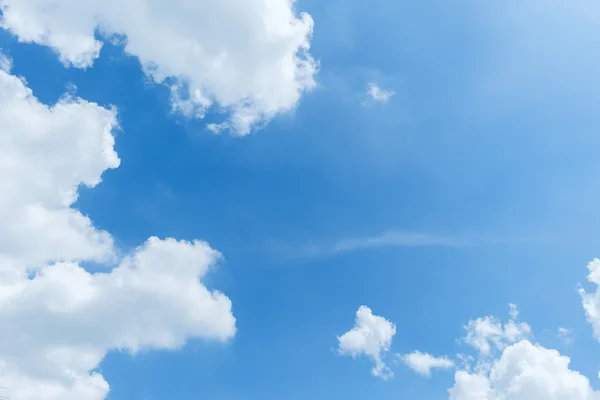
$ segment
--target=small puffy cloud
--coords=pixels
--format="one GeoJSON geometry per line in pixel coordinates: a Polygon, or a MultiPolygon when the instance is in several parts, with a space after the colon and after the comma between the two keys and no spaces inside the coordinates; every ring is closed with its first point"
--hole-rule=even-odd
{"type": "Polygon", "coordinates": [[[475,348],[481,355],[488,356],[492,354],[496,350],[502,350],[509,345],[518,341],[528,336],[531,332],[531,328],[527,323],[515,321],[519,314],[517,307],[513,304],[510,304],[510,320],[504,324],[498,318],[490,316],[481,317],[470,321],[463,327],[466,331],[466,335],[463,340],[467,344],[475,348]]]}
{"type": "Polygon", "coordinates": [[[595,292],[591,293],[586,292],[582,287],[579,291],[582,299],[582,302],[586,317],[588,321],[591,325],[595,336],[598,341],[600,341],[600,259],[596,258],[587,265],[589,273],[587,277],[588,281],[596,285],[595,292]]]}
{"type": "Polygon", "coordinates": [[[423,353],[419,351],[414,352],[401,356],[402,361],[410,368],[417,373],[424,376],[431,376],[432,369],[451,369],[455,363],[446,357],[435,357],[427,353],[423,353]]]}
{"type": "Polygon", "coordinates": [[[522,340],[505,348],[499,358],[494,360],[489,372],[471,373],[463,370],[455,372],[455,385],[449,390],[450,400],[600,400],[600,392],[593,390],[588,379],[580,373],[569,368],[570,359],[553,349],[547,349],[541,346],[533,344],[527,340],[522,340]]]}
{"type": "MultiPolygon", "coordinates": [[[[518,321],[519,311],[516,305],[510,303],[509,320],[505,324],[497,317],[487,316],[471,320],[464,327],[467,333],[460,341],[471,346],[474,351],[470,354],[457,354],[455,362],[446,357],[437,358],[429,354],[418,351],[401,356],[402,361],[419,374],[429,376],[434,368],[456,368],[453,385],[448,391],[450,400],[600,400],[600,392],[593,388],[588,378],[579,372],[570,368],[570,358],[562,354],[557,350],[544,347],[531,341],[532,331],[528,323],[518,321]]],[[[590,294],[581,289],[581,295],[588,320],[592,324],[596,337],[600,337],[600,289],[596,288],[596,292],[590,294]]],[[[357,325],[350,333],[355,332],[347,346],[351,355],[363,354],[364,334],[357,333],[371,331],[357,314],[357,325]]],[[[600,285],[600,260],[595,259],[588,266],[590,282],[600,285]]],[[[570,340],[571,330],[564,328],[558,328],[558,335],[565,340],[570,340]]],[[[378,356],[381,352],[376,345],[371,352],[377,364],[378,356]]],[[[365,308],[363,318],[373,317],[369,309],[365,308]]]]}
{"type": "Polygon", "coordinates": [[[353,357],[357,357],[363,355],[369,357],[375,364],[371,371],[373,375],[383,379],[387,379],[393,376],[392,372],[383,361],[384,354],[389,352],[393,337],[396,333],[396,328],[394,324],[383,317],[374,315],[369,307],[361,306],[356,313],[355,326],[349,331],[338,337],[340,355],[348,355],[353,357]]]}
{"type": "Polygon", "coordinates": [[[66,96],[52,107],[40,103],[23,81],[0,70],[0,212],[0,375],[3,385],[11,387],[13,399],[23,400],[103,400],[109,391],[109,384],[97,370],[106,354],[112,350],[125,350],[133,353],[142,349],[177,349],[192,337],[221,341],[231,338],[236,330],[230,300],[221,292],[209,290],[201,280],[221,256],[203,241],[186,242],[152,237],[130,254],[120,255],[109,232],[96,229],[91,220],[74,207],[79,185],[93,187],[100,183],[105,170],[119,167],[120,160],[114,149],[113,131],[117,126],[116,111],[79,99],[66,96]],[[116,263],[116,267],[100,273],[89,273],[79,263],[88,261],[116,263]]]}
{"type": "Polygon", "coordinates": [[[391,97],[395,95],[395,90],[387,90],[383,89],[376,84],[371,82],[372,83],[368,83],[368,88],[367,93],[371,98],[372,100],[383,103],[386,103],[391,97]]]}
{"type": "Polygon", "coordinates": [[[308,13],[296,14],[293,0],[250,0],[244,1],[220,0],[161,0],[149,2],[110,0],[0,0],[0,26],[11,32],[24,42],[32,42],[51,47],[65,64],[83,68],[91,66],[98,55],[103,44],[94,34],[99,31],[105,40],[123,42],[127,53],[138,58],[145,72],[157,83],[164,83],[171,86],[173,109],[191,117],[202,117],[209,107],[216,106],[228,112],[231,117],[221,125],[238,134],[246,134],[275,115],[293,109],[303,93],[316,85],[314,77],[319,67],[308,52],[313,29],[313,20],[308,13]]]}
{"type": "Polygon", "coordinates": [[[557,331],[557,335],[558,339],[562,341],[563,343],[567,345],[571,344],[573,340],[572,332],[573,331],[569,329],[564,327],[559,327],[557,331]]]}

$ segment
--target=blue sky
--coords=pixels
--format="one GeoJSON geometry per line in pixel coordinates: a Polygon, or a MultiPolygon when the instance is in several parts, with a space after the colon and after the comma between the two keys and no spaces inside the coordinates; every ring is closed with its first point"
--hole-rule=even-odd
{"type": "MultiPolygon", "coordinates": [[[[126,54],[122,45],[105,42],[98,58],[86,69],[67,66],[45,43],[21,43],[14,31],[0,30],[0,49],[12,59],[11,75],[22,76],[40,102],[51,106],[70,90],[85,101],[116,107],[120,127],[113,130],[120,166],[105,172],[97,188],[80,188],[75,208],[91,218],[95,227],[110,232],[120,252],[126,255],[150,237],[205,240],[225,257],[202,281],[210,289],[217,289],[230,297],[237,332],[222,344],[189,334],[182,349],[146,349],[133,356],[126,351],[110,351],[98,368],[111,387],[107,399],[365,399],[444,399],[455,382],[454,370],[435,371],[431,378],[420,376],[392,356],[418,350],[441,356],[465,352],[468,345],[458,342],[468,321],[485,315],[508,319],[508,303],[515,303],[534,333],[531,341],[571,357],[570,368],[584,374],[597,389],[600,350],[577,292],[579,283],[586,285],[586,264],[598,255],[598,202],[600,99],[598,46],[600,7],[589,0],[569,4],[533,0],[484,3],[473,1],[327,1],[299,0],[293,8],[309,13],[315,21],[310,53],[319,64],[315,88],[302,94],[292,111],[281,111],[247,135],[209,132],[205,126],[222,121],[223,113],[210,108],[203,119],[172,112],[169,88],[148,78],[135,55],[126,54]],[[340,356],[338,337],[350,330],[360,305],[394,323],[397,330],[386,359],[396,376],[387,380],[371,375],[369,356],[340,356]],[[366,93],[370,82],[396,93],[386,102],[375,101],[366,93]],[[556,337],[559,327],[569,328],[573,339],[568,344],[556,337]]],[[[17,3],[0,0],[0,8],[6,14],[17,3]]],[[[91,263],[86,269],[95,272],[114,267],[91,263]]]]}

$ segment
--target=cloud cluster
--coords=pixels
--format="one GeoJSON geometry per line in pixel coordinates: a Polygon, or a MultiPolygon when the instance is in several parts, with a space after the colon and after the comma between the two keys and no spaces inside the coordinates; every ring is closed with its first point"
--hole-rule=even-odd
{"type": "MultiPolygon", "coordinates": [[[[600,392],[593,389],[588,378],[569,367],[570,359],[554,349],[549,349],[531,341],[532,329],[527,323],[518,321],[519,311],[515,305],[510,304],[510,318],[505,324],[497,317],[487,316],[471,320],[464,326],[465,335],[460,341],[474,350],[473,354],[457,354],[455,361],[447,357],[438,357],[419,351],[400,356],[401,360],[411,369],[422,376],[429,377],[433,369],[456,369],[454,385],[448,390],[449,400],[600,400],[600,392]]],[[[395,327],[393,323],[380,317],[373,316],[369,308],[362,306],[357,313],[356,326],[339,339],[341,351],[354,356],[363,354],[372,358],[376,365],[374,371],[385,367],[382,361],[382,354],[389,351],[395,327]]],[[[585,306],[590,322],[597,322],[594,318],[596,296],[583,293],[585,306]]],[[[589,265],[590,281],[594,282],[600,271],[600,263],[596,260],[589,265]]],[[[387,377],[393,374],[389,371],[387,377]]]]}
{"type": "Polygon", "coordinates": [[[51,107],[41,104],[21,80],[5,71],[0,71],[0,206],[0,371],[3,386],[11,386],[13,398],[21,400],[102,400],[109,391],[109,385],[96,370],[108,351],[118,349],[133,352],[146,348],[177,349],[191,337],[222,341],[232,337],[236,329],[230,300],[220,292],[208,290],[200,281],[221,256],[202,241],[187,242],[153,237],[129,254],[120,255],[109,232],[96,229],[91,220],[73,207],[79,185],[94,186],[100,183],[103,172],[119,166],[120,161],[114,149],[113,131],[117,126],[116,111],[79,99],[66,96],[51,107]],[[89,261],[116,264],[114,268],[98,273],[89,273],[80,264],[89,261]]]}
{"type": "Polygon", "coordinates": [[[0,26],[10,31],[22,41],[49,46],[57,52],[63,63],[81,68],[89,67],[98,56],[104,40],[116,37],[125,41],[125,51],[138,58],[147,74],[156,82],[171,86],[173,109],[193,117],[202,117],[208,108],[214,105],[229,112],[230,118],[222,123],[211,125],[213,130],[229,129],[239,134],[247,134],[254,127],[267,121],[277,114],[294,108],[302,94],[315,86],[314,76],[318,66],[309,53],[313,24],[312,17],[304,12],[297,16],[292,0],[250,0],[242,2],[227,0],[122,1],[114,0],[0,0],[1,19],[0,26]],[[102,39],[95,32],[100,32],[102,39]]]}
{"type": "Polygon", "coordinates": [[[450,400],[587,400],[600,399],[600,393],[593,390],[588,379],[580,373],[569,368],[570,359],[560,354],[557,350],[546,348],[529,340],[532,330],[527,323],[517,321],[519,313],[515,305],[511,304],[510,320],[503,324],[498,318],[487,316],[469,322],[465,327],[467,333],[463,341],[477,351],[475,357],[462,357],[475,363],[473,365],[468,363],[456,372],[454,386],[449,390],[450,400]]]}
{"type": "Polygon", "coordinates": [[[450,400],[589,400],[600,399],[600,393],[592,389],[589,380],[578,372],[569,369],[570,359],[560,354],[557,350],[544,348],[527,340],[522,340],[505,348],[499,358],[495,359],[489,370],[480,371],[475,373],[462,370],[456,372],[454,386],[449,390],[450,400]]]}
{"type": "Polygon", "coordinates": [[[510,304],[510,318],[508,322],[503,324],[499,318],[490,316],[481,317],[471,321],[464,327],[467,333],[464,342],[472,346],[483,356],[489,356],[493,354],[494,350],[502,350],[511,344],[528,336],[531,332],[531,328],[527,323],[516,321],[518,314],[518,310],[514,304],[510,304]]]}

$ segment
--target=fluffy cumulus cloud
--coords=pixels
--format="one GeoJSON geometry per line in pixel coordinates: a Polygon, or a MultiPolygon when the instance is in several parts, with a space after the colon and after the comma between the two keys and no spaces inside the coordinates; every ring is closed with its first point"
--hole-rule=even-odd
{"type": "Polygon", "coordinates": [[[71,207],[77,198],[77,187],[81,184],[92,187],[99,183],[103,171],[119,166],[120,161],[113,148],[114,141],[111,131],[117,124],[115,111],[106,109],[79,99],[64,98],[50,108],[38,102],[22,81],[6,72],[0,71],[0,175],[0,258],[16,271],[23,272],[24,268],[38,267],[50,260],[80,260],[105,261],[114,256],[112,237],[106,232],[94,228],[90,219],[71,207]]]}
{"type": "Polygon", "coordinates": [[[3,14],[0,24],[24,42],[33,42],[52,47],[66,64],[84,68],[90,66],[98,56],[103,42],[94,32],[99,32],[103,38],[115,37],[124,38],[126,51],[139,59],[146,73],[157,82],[165,82],[171,86],[174,109],[188,115],[200,117],[213,105],[230,112],[230,119],[210,126],[214,131],[229,129],[240,134],[246,134],[254,127],[267,121],[275,115],[294,108],[302,93],[314,87],[317,64],[310,56],[309,48],[313,27],[312,17],[305,13],[296,14],[293,0],[250,0],[241,2],[236,0],[154,0],[124,1],[114,0],[0,0],[0,8],[3,14]]]}
{"type": "Polygon", "coordinates": [[[117,127],[116,112],[79,99],[65,97],[52,107],[39,103],[21,79],[0,70],[0,227],[0,337],[0,374],[3,386],[10,386],[13,398],[23,400],[100,400],[106,397],[110,387],[100,373],[95,371],[108,351],[117,349],[135,352],[141,349],[177,349],[190,337],[224,341],[236,334],[230,299],[217,291],[209,291],[200,280],[221,255],[204,242],[151,238],[128,255],[120,255],[109,233],[95,228],[91,220],[73,207],[79,185],[94,186],[100,183],[103,171],[118,167],[120,161],[114,150],[112,131],[117,127]],[[100,273],[89,273],[79,264],[85,261],[115,262],[117,266],[100,273]]]}
{"type": "MultiPolygon", "coordinates": [[[[577,371],[571,369],[569,357],[562,355],[556,349],[549,349],[531,341],[532,329],[527,323],[518,321],[519,313],[517,306],[510,304],[510,319],[504,323],[498,317],[486,316],[472,320],[464,326],[465,335],[459,342],[466,344],[473,350],[470,354],[458,354],[455,361],[445,357],[437,357],[418,351],[401,356],[402,361],[416,372],[424,376],[430,376],[432,369],[437,368],[447,369],[456,367],[454,386],[448,390],[449,400],[600,400],[600,392],[593,389],[588,378],[577,371]]],[[[595,260],[589,265],[590,281],[594,282],[600,270],[600,262],[595,260]]],[[[596,302],[595,296],[583,293],[586,310],[590,310],[587,301],[596,302]]],[[[359,344],[353,348],[362,348],[359,344]]],[[[597,322],[591,317],[590,322],[597,322]]]]}
{"type": "MultiPolygon", "coordinates": [[[[455,360],[445,357],[436,357],[418,350],[399,357],[403,362],[420,375],[429,376],[434,368],[446,369],[455,368],[454,384],[448,391],[449,400],[600,400],[600,391],[594,389],[586,376],[570,368],[570,358],[553,349],[546,348],[532,341],[533,334],[530,325],[519,320],[519,311],[516,305],[510,304],[509,319],[505,322],[494,316],[485,316],[470,321],[464,326],[465,334],[458,342],[467,345],[471,351],[455,355],[455,360]]],[[[353,356],[366,355],[376,363],[372,373],[379,375],[385,370],[384,377],[392,377],[391,373],[381,359],[389,350],[396,331],[394,323],[373,314],[369,308],[362,306],[357,313],[355,327],[339,338],[339,352],[353,356]]],[[[580,290],[586,315],[594,330],[595,335],[600,341],[600,288],[592,293],[580,290]]],[[[588,266],[588,280],[600,287],[600,260],[595,259],[588,266]]],[[[559,327],[559,335],[570,336],[570,330],[559,327]]]]}
{"type": "Polygon", "coordinates": [[[503,324],[499,318],[490,316],[481,317],[471,321],[463,328],[467,331],[464,341],[476,349],[482,355],[487,356],[492,355],[494,350],[501,350],[513,343],[526,337],[531,333],[531,327],[526,323],[517,321],[519,312],[515,305],[510,304],[510,318],[508,322],[503,324]]]}
{"type": "Polygon", "coordinates": [[[476,364],[466,365],[455,373],[455,384],[449,391],[450,400],[591,400],[600,399],[600,392],[593,390],[588,379],[580,373],[569,368],[570,359],[554,349],[549,349],[533,343],[527,338],[531,333],[531,328],[525,322],[516,322],[518,311],[515,305],[511,305],[511,319],[503,325],[498,318],[488,316],[472,321],[466,325],[467,334],[464,341],[476,350],[476,357],[464,358],[476,364]]]}
{"type": "Polygon", "coordinates": [[[431,371],[434,369],[449,369],[454,366],[454,362],[446,357],[436,357],[429,354],[418,351],[415,351],[411,353],[401,356],[402,361],[410,368],[417,373],[423,376],[431,376],[431,371]]]}
{"type": "Polygon", "coordinates": [[[462,370],[456,372],[454,386],[449,390],[450,400],[593,400],[600,399],[600,393],[592,389],[589,380],[578,372],[569,368],[570,359],[553,349],[547,349],[539,345],[533,344],[527,340],[522,340],[505,348],[499,358],[495,360],[490,370],[473,373],[462,370]]]}
{"type": "Polygon", "coordinates": [[[382,317],[373,314],[370,308],[365,306],[361,306],[356,313],[355,327],[338,338],[339,346],[339,354],[355,357],[363,355],[369,357],[375,364],[371,371],[373,375],[385,379],[387,379],[393,376],[392,371],[386,365],[383,360],[385,353],[389,352],[393,337],[396,333],[396,328],[394,324],[382,317]]]}

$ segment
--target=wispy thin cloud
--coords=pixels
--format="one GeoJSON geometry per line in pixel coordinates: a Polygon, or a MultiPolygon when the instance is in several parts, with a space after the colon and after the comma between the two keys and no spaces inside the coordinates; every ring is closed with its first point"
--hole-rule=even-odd
{"type": "Polygon", "coordinates": [[[371,99],[378,102],[386,103],[391,97],[395,95],[395,90],[389,90],[383,89],[375,83],[371,82],[368,84],[368,88],[367,92],[371,99]]]}
{"type": "Polygon", "coordinates": [[[324,258],[353,252],[374,250],[386,248],[397,248],[434,247],[463,248],[486,245],[494,246],[528,244],[546,244],[554,242],[546,238],[536,237],[504,237],[481,235],[455,235],[433,234],[396,230],[389,230],[379,234],[341,238],[341,239],[300,244],[291,244],[287,242],[274,241],[269,244],[269,251],[277,256],[285,258],[324,258]]]}
{"type": "Polygon", "coordinates": [[[463,241],[456,238],[426,234],[396,231],[389,231],[378,235],[367,237],[346,239],[336,243],[329,249],[331,253],[340,253],[366,249],[380,248],[385,247],[405,247],[428,246],[441,246],[458,247],[467,244],[463,241]]]}
{"type": "Polygon", "coordinates": [[[566,345],[570,345],[573,341],[573,334],[572,330],[564,327],[559,327],[557,336],[559,340],[560,340],[566,345]]]}
{"type": "Polygon", "coordinates": [[[3,71],[9,73],[12,67],[12,59],[1,51],[3,50],[0,47],[0,71],[3,71]]]}
{"type": "Polygon", "coordinates": [[[454,247],[468,246],[468,242],[459,238],[417,233],[398,231],[387,231],[383,233],[371,236],[346,238],[327,242],[298,245],[292,245],[288,243],[282,243],[272,242],[270,246],[271,250],[275,249],[277,255],[287,258],[313,258],[330,257],[345,253],[357,251],[373,250],[379,248],[402,247],[424,247],[431,246],[454,247]]]}

